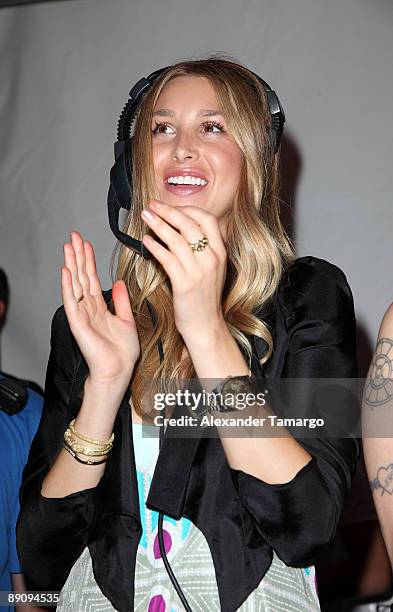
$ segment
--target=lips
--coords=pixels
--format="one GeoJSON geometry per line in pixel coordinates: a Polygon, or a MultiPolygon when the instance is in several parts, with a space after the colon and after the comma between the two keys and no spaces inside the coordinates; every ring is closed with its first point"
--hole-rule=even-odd
{"type": "Polygon", "coordinates": [[[176,185],[165,182],[164,183],[166,190],[176,195],[181,196],[186,196],[194,194],[205,189],[209,185],[192,185],[182,184],[176,185]]]}

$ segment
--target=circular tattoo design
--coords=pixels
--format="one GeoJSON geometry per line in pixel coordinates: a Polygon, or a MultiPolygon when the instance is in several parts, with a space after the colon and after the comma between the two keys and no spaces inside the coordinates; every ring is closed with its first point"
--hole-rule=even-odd
{"type": "Polygon", "coordinates": [[[370,369],[369,375],[366,382],[364,392],[364,397],[367,403],[373,406],[381,405],[389,401],[393,396],[393,340],[389,338],[381,338],[378,342],[370,369]]]}

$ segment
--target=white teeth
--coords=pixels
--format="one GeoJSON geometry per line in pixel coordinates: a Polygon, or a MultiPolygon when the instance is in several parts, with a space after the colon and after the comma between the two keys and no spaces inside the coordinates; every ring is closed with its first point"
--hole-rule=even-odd
{"type": "Polygon", "coordinates": [[[167,179],[167,182],[171,184],[182,184],[197,185],[201,185],[203,186],[207,184],[207,181],[198,177],[184,176],[172,176],[167,179]]]}

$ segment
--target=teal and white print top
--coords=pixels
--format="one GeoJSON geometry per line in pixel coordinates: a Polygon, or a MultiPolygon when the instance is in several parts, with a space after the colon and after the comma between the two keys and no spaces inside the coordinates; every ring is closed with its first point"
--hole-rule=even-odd
{"type": "MultiPolygon", "coordinates": [[[[158,541],[158,513],[147,508],[145,504],[159,451],[159,437],[146,437],[146,427],[138,423],[132,425],[141,519],[143,532],[139,545],[136,560],[134,612],[185,612],[181,602],[167,574],[161,558],[158,541]]],[[[219,598],[213,563],[209,547],[203,534],[188,518],[177,520],[164,516],[163,527],[164,544],[168,560],[193,612],[220,612],[219,598]]],[[[238,610],[242,612],[314,612],[320,610],[316,587],[314,567],[302,568],[287,567],[274,553],[272,564],[260,583],[238,610]]],[[[63,612],[109,612],[115,609],[99,588],[94,578],[90,554],[87,546],[74,565],[62,590],[58,611],[63,612]]]]}

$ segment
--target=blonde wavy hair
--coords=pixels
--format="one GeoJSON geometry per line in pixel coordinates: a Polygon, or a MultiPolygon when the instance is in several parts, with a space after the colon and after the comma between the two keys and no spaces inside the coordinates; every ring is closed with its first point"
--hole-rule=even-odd
{"type": "MultiPolygon", "coordinates": [[[[273,339],[267,325],[254,314],[272,297],[277,288],[284,269],[294,260],[293,249],[279,218],[279,152],[274,153],[268,138],[271,117],[264,88],[250,70],[232,58],[216,54],[203,59],[181,61],[175,64],[159,77],[145,94],[134,122],[132,161],[133,194],[132,206],[123,231],[140,240],[147,231],[140,215],[151,199],[159,199],[152,158],[152,122],[155,105],[162,90],[169,81],[179,76],[192,75],[206,77],[212,84],[231,134],[243,153],[241,178],[227,227],[226,245],[228,256],[227,274],[222,297],[222,311],[230,332],[251,360],[252,347],[245,334],[259,336],[267,343],[268,349],[261,360],[261,364],[268,360],[273,350],[273,339]]],[[[161,379],[167,380],[197,378],[189,353],[183,360],[184,341],[175,327],[172,294],[169,278],[155,258],[147,260],[126,247],[118,244],[116,279],[123,279],[127,286],[141,344],[141,355],[135,367],[131,382],[131,396],[136,414],[147,416],[141,402],[146,380],[161,379]],[[161,336],[164,358],[161,364],[156,343],[161,336]],[[147,306],[147,299],[157,316],[154,328],[147,306]]]]}

